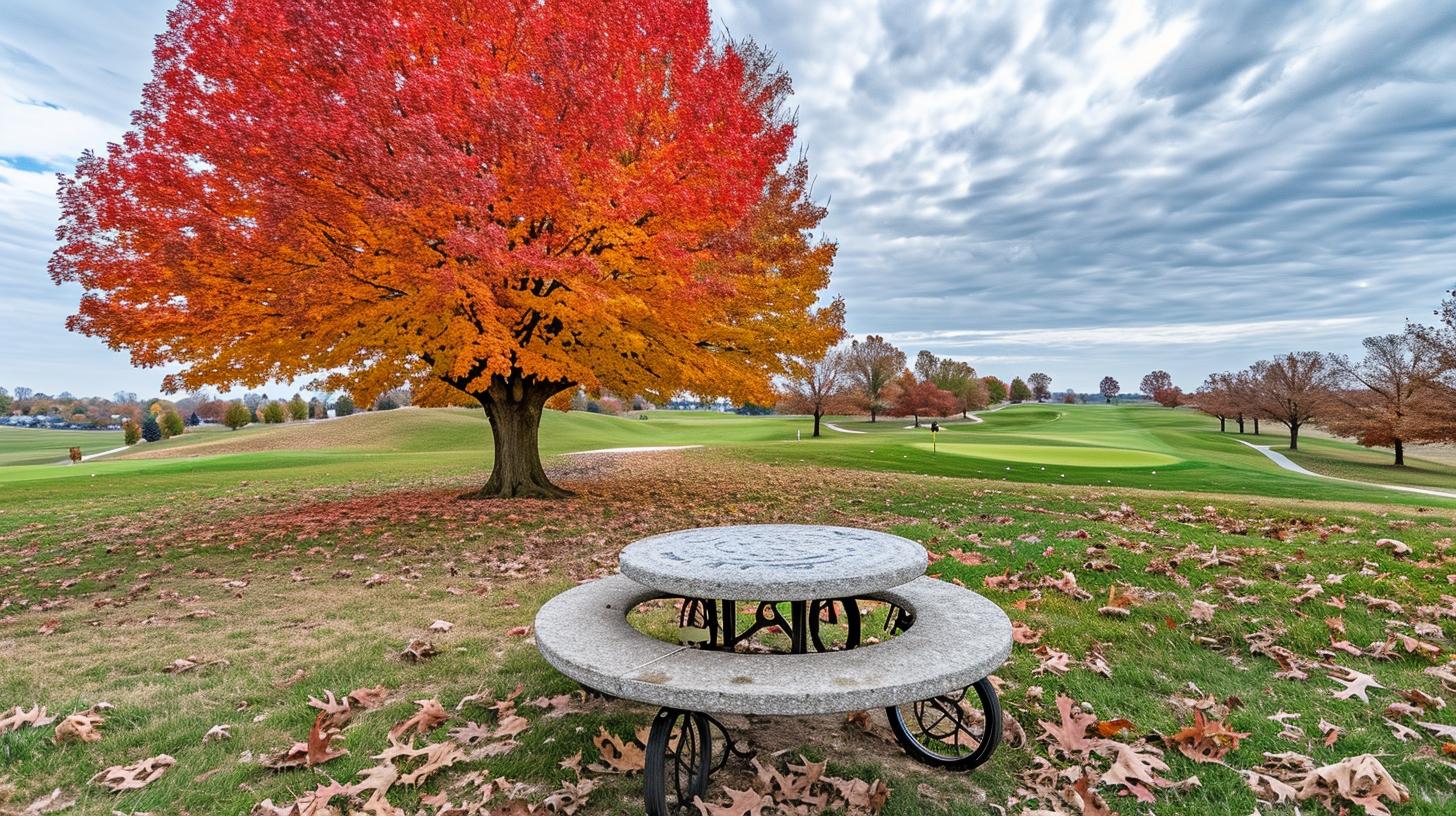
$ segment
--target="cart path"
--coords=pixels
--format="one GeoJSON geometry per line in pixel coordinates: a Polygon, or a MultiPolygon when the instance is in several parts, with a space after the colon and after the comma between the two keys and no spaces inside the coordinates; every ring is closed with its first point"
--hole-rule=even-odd
{"type": "Polygon", "coordinates": [[[830,429],[841,433],[854,434],[863,434],[867,431],[848,429],[843,428],[833,423],[825,422],[824,426],[830,429]]]}
{"type": "MultiPolygon", "coordinates": [[[[980,417],[980,414],[996,412],[1014,405],[1016,403],[1003,403],[995,407],[973,412],[962,418],[962,421],[968,421],[971,423],[983,423],[985,420],[980,417]]],[[[908,426],[904,426],[904,429],[911,430],[917,429],[913,424],[908,426]]],[[[1026,404],[1035,405],[1040,403],[1019,403],[1026,404]]]]}
{"type": "MultiPolygon", "coordinates": [[[[82,462],[89,461],[99,457],[105,456],[123,451],[128,450],[128,445],[92,454],[84,455],[80,458],[82,462]]],[[[69,459],[62,460],[57,464],[72,464],[69,459]]]]}
{"type": "Polygon", "coordinates": [[[1272,450],[1271,446],[1257,445],[1244,440],[1235,440],[1258,451],[1285,470],[1308,476],[1391,490],[1456,499],[1456,493],[1427,488],[1412,486],[1374,483],[1317,473],[1300,466],[1281,453],[1272,450]]]}

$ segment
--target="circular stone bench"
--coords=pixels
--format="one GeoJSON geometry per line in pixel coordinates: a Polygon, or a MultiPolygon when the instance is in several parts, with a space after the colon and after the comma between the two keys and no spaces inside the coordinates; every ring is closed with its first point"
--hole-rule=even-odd
{"type": "Polygon", "coordinates": [[[627,620],[627,614],[638,605],[670,594],[643,586],[625,575],[619,574],[577,586],[549,600],[535,619],[535,637],[540,652],[553,667],[585,686],[621,698],[689,711],[769,715],[809,715],[892,707],[961,690],[985,678],[1008,658],[1011,647],[1010,620],[995,604],[962,587],[924,576],[891,589],[866,593],[861,597],[893,603],[912,615],[913,626],[885,642],[849,650],[803,654],[751,654],[705,650],[663,642],[635,629],[627,620]]]}

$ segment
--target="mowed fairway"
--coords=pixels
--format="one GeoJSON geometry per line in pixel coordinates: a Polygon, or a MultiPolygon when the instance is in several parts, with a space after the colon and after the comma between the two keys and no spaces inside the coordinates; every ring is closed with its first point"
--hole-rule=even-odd
{"type": "MultiPolygon", "coordinates": [[[[1286,472],[1238,439],[1264,445],[1286,446],[1288,438],[1267,428],[1261,436],[1218,433],[1216,421],[1189,411],[1143,406],[1067,405],[1020,405],[985,413],[982,422],[948,421],[933,443],[927,426],[909,430],[904,419],[838,418],[835,424],[856,434],[825,429],[815,440],[807,417],[750,417],[709,412],[649,412],[644,418],[547,411],[540,434],[543,456],[617,447],[700,445],[733,453],[747,462],[813,464],[867,470],[1090,487],[1121,487],[1202,494],[1225,494],[1455,507],[1455,501],[1319,479],[1286,472]]],[[[462,409],[404,409],[316,422],[250,426],[235,432],[213,427],[76,466],[58,465],[73,434],[42,431],[18,432],[13,451],[0,445],[0,459],[47,464],[0,468],[0,482],[14,499],[22,497],[28,483],[36,490],[85,490],[81,481],[104,477],[142,485],[202,481],[218,487],[250,479],[314,482],[336,471],[358,477],[409,479],[483,473],[490,460],[490,435],[482,412],[462,409]]],[[[1342,441],[1309,438],[1295,460],[1317,472],[1360,480],[1456,489],[1456,466],[1414,459],[1405,470],[1383,466],[1387,452],[1367,450],[1342,441]]]]}
{"type": "Polygon", "coordinates": [[[118,431],[61,431],[0,427],[0,467],[16,465],[42,464],[49,465],[67,461],[69,447],[80,447],[84,456],[120,447],[123,443],[122,433],[118,431]]]}
{"type": "MultiPolygon", "coordinates": [[[[1022,406],[947,427],[931,452],[927,431],[905,430],[905,421],[843,424],[867,432],[808,439],[806,418],[654,413],[649,420],[550,413],[541,436],[547,454],[641,445],[704,445],[704,449],[641,454],[554,455],[547,468],[578,496],[564,501],[459,501],[485,477],[490,437],[479,411],[410,409],[321,422],[195,433],[92,463],[0,466],[0,710],[41,705],[61,717],[107,702],[98,742],[54,744],[54,725],[0,733],[0,776],[9,776],[19,808],[58,787],[77,803],[64,813],[250,813],[259,802],[289,803],[331,780],[359,780],[420,700],[438,700],[451,719],[413,738],[443,745],[453,733],[515,733],[417,784],[395,784],[387,799],[404,813],[437,813],[427,802],[474,800],[489,779],[536,805],[581,776],[598,784],[577,816],[640,815],[641,776],[598,773],[601,729],[630,742],[654,711],[624,702],[587,702],[537,654],[528,629],[541,602],[578,581],[614,569],[621,546],[646,535],[697,525],[785,522],[845,524],[902,533],[935,553],[930,572],[982,592],[1028,630],[997,675],[1014,738],[975,774],[935,773],[906,760],[886,738],[883,718],[728,718],[766,764],[828,761],[827,774],[889,784],[884,816],[964,816],[1021,810],[1040,769],[1066,767],[1039,723],[1056,721],[1059,694],[1089,705],[1099,719],[1130,722],[1118,739],[1163,751],[1167,782],[1201,781],[1157,790],[1152,805],[1097,784],[1113,813],[1292,813],[1257,801],[1241,775],[1273,752],[1300,751],[1321,765],[1372,752],[1413,796],[1394,815],[1452,813],[1451,776],[1436,728],[1456,728],[1456,705],[1391,716],[1388,704],[1456,696],[1436,675],[1456,645],[1452,507],[1288,474],[1191,413],[1142,408],[1022,406]],[[264,764],[306,737],[317,713],[308,700],[380,686],[384,705],[358,714],[336,744],[350,752],[317,767],[274,770],[264,764]],[[1158,739],[1193,724],[1195,708],[1247,735],[1218,763],[1197,763],[1158,739]],[[178,764],[145,789],[115,795],[87,782],[98,770],[165,753],[178,764]],[[1367,701],[1341,696],[1338,666],[1376,677],[1367,701]],[[426,638],[438,653],[418,663],[400,659],[406,643],[426,638]],[[1263,644],[1284,648],[1307,677],[1292,680],[1263,644]],[[184,657],[203,666],[180,674],[162,670],[184,657]],[[1410,554],[1375,545],[1382,538],[1402,539],[1410,554]],[[228,739],[204,741],[214,726],[227,726],[228,739]],[[1220,476],[1223,496],[1199,480],[1220,476]]],[[[710,802],[759,783],[748,763],[735,762],[713,779],[710,802]]],[[[1301,812],[1326,812],[1310,799],[1301,812]]]]}

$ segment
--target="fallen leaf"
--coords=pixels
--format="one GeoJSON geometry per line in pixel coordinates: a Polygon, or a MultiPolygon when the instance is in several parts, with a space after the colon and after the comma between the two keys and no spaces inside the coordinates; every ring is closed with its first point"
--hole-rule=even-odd
{"type": "Polygon", "coordinates": [[[1318,799],[1331,811],[1339,810],[1336,800],[1341,798],[1362,806],[1368,816],[1389,816],[1390,811],[1382,796],[1396,803],[1408,801],[1409,797],[1407,789],[1392,778],[1377,758],[1368,753],[1343,759],[1335,763],[1314,769],[1305,778],[1297,793],[1299,800],[1318,799]]]}
{"type": "Polygon", "coordinates": [[[635,742],[626,742],[607,731],[604,727],[600,727],[599,733],[592,740],[599,752],[601,763],[592,763],[588,768],[599,773],[628,774],[639,772],[644,768],[646,758],[644,747],[635,742]]]}
{"type": "Polygon", "coordinates": [[[56,727],[53,738],[53,742],[58,745],[73,742],[87,743],[100,741],[102,737],[101,733],[97,730],[105,721],[103,717],[93,711],[84,711],[75,713],[63,719],[56,727]]]}
{"type": "Polygon", "coordinates": [[[424,735],[449,719],[449,715],[437,699],[428,699],[415,701],[420,708],[417,712],[407,719],[396,724],[389,732],[389,737],[396,738],[413,732],[424,735]]]}
{"type": "Polygon", "coordinates": [[[162,776],[176,762],[174,758],[168,755],[163,754],[141,760],[131,765],[121,765],[111,766],[93,776],[89,782],[103,786],[114,792],[118,792],[141,789],[162,776]]]}

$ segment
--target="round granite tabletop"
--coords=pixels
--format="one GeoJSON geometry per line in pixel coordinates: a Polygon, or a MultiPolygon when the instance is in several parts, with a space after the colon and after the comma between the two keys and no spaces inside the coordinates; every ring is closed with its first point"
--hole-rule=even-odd
{"type": "Polygon", "coordinates": [[[900,536],[863,529],[830,526],[785,524],[724,526],[689,529],[646,538],[626,546],[620,557],[621,573],[647,587],[682,597],[731,600],[792,601],[849,597],[885,590],[923,576],[929,559],[922,545],[900,536]]]}

